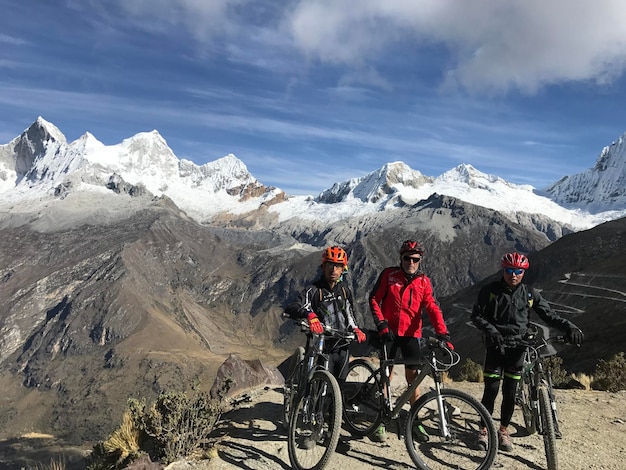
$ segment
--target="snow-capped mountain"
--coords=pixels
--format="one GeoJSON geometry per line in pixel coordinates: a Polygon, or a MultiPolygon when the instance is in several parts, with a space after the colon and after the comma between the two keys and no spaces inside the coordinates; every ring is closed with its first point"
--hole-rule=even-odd
{"type": "Polygon", "coordinates": [[[360,178],[354,178],[347,181],[335,183],[331,188],[322,192],[317,198],[317,202],[330,204],[344,201],[353,198],[365,203],[402,204],[412,204],[418,201],[405,201],[403,197],[426,183],[432,182],[432,178],[423,175],[418,171],[412,169],[403,162],[387,163],[380,169],[360,178]]]}
{"type": "Polygon", "coordinates": [[[52,124],[40,117],[29,128],[8,144],[0,146],[0,189],[2,196],[2,205],[18,203],[27,200],[65,196],[70,192],[85,191],[104,191],[110,181],[140,186],[156,196],[167,195],[182,208],[201,219],[215,212],[226,210],[249,210],[282,195],[279,189],[264,186],[249,173],[244,163],[231,154],[215,161],[199,166],[190,161],[178,159],[168,146],[164,138],[156,131],[140,133],[116,145],[106,146],[88,132],[69,145],[62,132],[52,124]]]}
{"type": "Polygon", "coordinates": [[[609,146],[603,148],[596,162],[595,166],[582,173],[564,177],[545,190],[558,203],[568,207],[582,208],[591,212],[596,212],[619,209],[626,209],[626,132],[609,146]]]}
{"type": "Polygon", "coordinates": [[[0,146],[0,210],[9,208],[13,211],[37,211],[32,202],[51,204],[72,194],[120,192],[128,194],[149,194],[167,197],[194,219],[204,223],[221,214],[244,214],[264,207],[280,221],[295,218],[330,222],[347,217],[364,215],[413,205],[437,193],[508,214],[541,214],[576,230],[589,228],[602,222],[626,215],[626,196],[624,171],[626,158],[624,138],[603,150],[594,169],[582,174],[564,178],[541,195],[530,185],[515,185],[499,177],[482,173],[470,165],[462,164],[437,177],[426,176],[402,162],[389,163],[364,176],[337,183],[317,196],[287,196],[278,188],[266,187],[249,173],[244,163],[232,154],[201,166],[177,158],[158,131],[140,133],[115,145],[105,146],[89,132],[70,144],[58,128],[40,117],[26,130],[8,144],[0,146]]]}
{"type": "Polygon", "coordinates": [[[626,214],[626,210],[609,210],[595,214],[575,208],[565,208],[549,198],[540,194],[531,185],[516,185],[496,176],[483,173],[468,164],[462,164],[435,178],[426,176],[412,169],[402,162],[387,163],[382,168],[363,177],[337,183],[314,199],[310,198],[292,198],[289,203],[274,206],[269,210],[279,214],[282,220],[288,219],[296,214],[300,217],[315,220],[333,220],[329,217],[360,215],[415,204],[435,193],[456,198],[460,200],[508,214],[524,213],[541,214],[577,230],[589,228],[605,221],[621,217],[626,214]],[[328,207],[329,203],[334,206],[332,210],[328,207]]]}

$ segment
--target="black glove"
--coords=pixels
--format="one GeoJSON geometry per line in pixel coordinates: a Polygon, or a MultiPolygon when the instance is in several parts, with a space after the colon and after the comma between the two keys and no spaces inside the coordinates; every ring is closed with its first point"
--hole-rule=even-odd
{"type": "Polygon", "coordinates": [[[447,348],[451,350],[452,351],[454,351],[454,347],[452,343],[450,341],[450,337],[449,333],[445,333],[447,334],[437,334],[436,336],[437,340],[445,344],[447,348]]]}
{"type": "Polygon", "coordinates": [[[582,344],[584,338],[584,334],[579,328],[572,324],[567,332],[566,337],[567,341],[572,344],[578,346],[582,344]]]}
{"type": "Polygon", "coordinates": [[[504,345],[504,338],[502,334],[498,331],[494,332],[490,332],[487,337],[490,345],[502,348],[504,345]]]}
{"type": "Polygon", "coordinates": [[[393,342],[395,338],[392,332],[388,327],[388,323],[387,320],[383,320],[379,322],[376,325],[379,332],[379,337],[385,342],[393,342]]]}

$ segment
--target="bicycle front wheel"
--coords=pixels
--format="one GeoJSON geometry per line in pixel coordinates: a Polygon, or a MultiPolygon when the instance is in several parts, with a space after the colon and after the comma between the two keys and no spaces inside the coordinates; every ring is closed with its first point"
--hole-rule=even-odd
{"type": "Polygon", "coordinates": [[[539,407],[541,423],[541,431],[542,431],[548,470],[557,470],[558,464],[557,460],[556,439],[552,410],[548,390],[544,387],[539,387],[538,391],[539,407]]]}
{"type": "Polygon", "coordinates": [[[375,368],[371,362],[365,359],[356,359],[350,362],[346,378],[343,384],[343,405],[344,421],[346,426],[352,435],[362,437],[370,434],[376,430],[381,422],[384,397],[375,368]]]}
{"type": "Polygon", "coordinates": [[[283,390],[284,405],[283,412],[283,418],[282,423],[284,428],[288,430],[291,412],[293,407],[293,402],[297,394],[298,388],[298,384],[302,371],[305,351],[303,347],[298,347],[290,358],[290,366],[283,390]]]}
{"type": "Polygon", "coordinates": [[[518,385],[517,395],[518,393],[518,404],[520,407],[524,421],[526,430],[529,435],[533,434],[537,431],[535,413],[533,409],[531,400],[532,394],[532,386],[530,382],[529,384],[530,376],[522,379],[518,385]]]}
{"type": "Polygon", "coordinates": [[[326,370],[318,370],[313,373],[304,393],[299,393],[291,413],[288,437],[288,449],[290,461],[293,468],[297,470],[319,470],[325,467],[334,452],[338,442],[341,425],[342,405],[341,392],[335,378],[326,370]]]}
{"type": "Polygon", "coordinates": [[[496,429],[489,413],[479,401],[467,393],[452,389],[443,389],[440,394],[443,416],[440,415],[440,408],[436,391],[432,391],[422,396],[412,406],[406,419],[405,441],[408,452],[415,465],[421,470],[451,469],[476,470],[489,468],[495,459],[498,449],[496,429]],[[478,445],[479,430],[484,426],[487,430],[487,447],[478,445]]]}

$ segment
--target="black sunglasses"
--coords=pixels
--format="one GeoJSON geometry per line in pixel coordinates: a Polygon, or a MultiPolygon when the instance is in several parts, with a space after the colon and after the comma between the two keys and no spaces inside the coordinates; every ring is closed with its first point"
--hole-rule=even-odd
{"type": "Polygon", "coordinates": [[[403,256],[403,260],[406,261],[408,261],[412,263],[418,263],[422,260],[420,259],[422,258],[418,257],[403,256]]]}

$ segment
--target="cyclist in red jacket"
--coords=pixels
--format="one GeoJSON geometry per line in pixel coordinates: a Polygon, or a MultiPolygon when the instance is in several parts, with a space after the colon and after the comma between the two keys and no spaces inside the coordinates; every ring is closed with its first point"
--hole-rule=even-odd
{"type": "MultiPolygon", "coordinates": [[[[451,348],[450,336],[444,320],[442,311],[434,296],[431,281],[420,269],[424,251],[421,244],[412,240],[406,240],[400,248],[400,266],[385,268],[381,273],[369,297],[371,312],[380,335],[384,340],[392,342],[390,357],[395,357],[399,349],[404,359],[421,359],[422,311],[426,311],[437,336],[448,343],[451,348]]],[[[417,366],[406,365],[405,374],[408,385],[414,380],[418,373],[417,366]]],[[[385,429],[381,426],[371,438],[375,441],[383,442],[386,438],[385,429]]],[[[418,440],[426,441],[429,437],[418,423],[418,429],[413,431],[418,440]]],[[[409,401],[413,403],[420,397],[417,389],[409,401]]]]}

